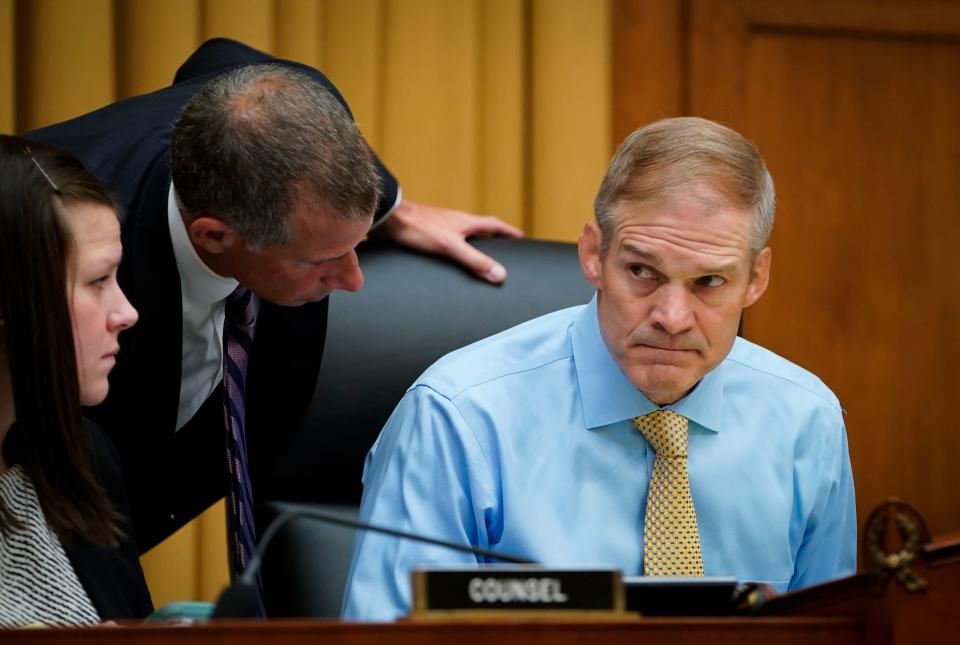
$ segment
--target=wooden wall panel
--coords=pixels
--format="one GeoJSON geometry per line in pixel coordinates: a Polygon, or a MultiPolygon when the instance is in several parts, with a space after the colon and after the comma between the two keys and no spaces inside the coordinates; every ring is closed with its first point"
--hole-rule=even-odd
{"type": "Polygon", "coordinates": [[[383,0],[324,0],[323,27],[319,42],[322,57],[316,63],[348,99],[355,118],[362,132],[374,150],[382,151],[382,123],[385,106],[383,98],[385,46],[383,41],[385,6],[383,0]]]}
{"type": "MultiPolygon", "coordinates": [[[[773,281],[765,297],[745,314],[745,335],[815,372],[838,394],[845,409],[861,520],[876,503],[893,494],[920,507],[935,533],[960,530],[960,490],[950,480],[960,447],[960,436],[950,421],[950,404],[960,391],[954,368],[960,358],[960,275],[952,269],[960,240],[960,3],[926,2],[691,0],[653,3],[662,16],[670,4],[680,15],[681,52],[677,64],[685,79],[673,97],[683,112],[727,122],[756,142],[766,158],[778,188],[778,218],[773,237],[773,281]]],[[[614,123],[625,126],[623,114],[653,113],[670,104],[670,92],[629,94],[622,84],[614,97],[614,123]],[[624,109],[633,100],[648,104],[624,109]]],[[[630,48],[642,31],[615,27],[613,46],[630,48]]],[[[665,35],[666,48],[674,48],[676,32],[665,35]]],[[[632,70],[615,68],[615,77],[628,78],[632,70]]],[[[650,2],[622,2],[636,11],[650,2]]],[[[656,49],[656,43],[646,42],[643,51],[656,49]]]]}
{"type": "Polygon", "coordinates": [[[63,3],[56,0],[36,0],[32,2],[18,2],[14,10],[16,59],[15,82],[16,127],[21,130],[28,130],[98,108],[111,102],[115,98],[114,34],[112,4],[109,0],[92,0],[82,3],[63,3]]]}
{"type": "Polygon", "coordinates": [[[390,54],[385,60],[385,96],[390,97],[390,108],[384,114],[380,153],[397,175],[403,177],[404,194],[413,200],[475,210],[479,201],[477,186],[477,152],[479,144],[475,125],[478,121],[479,85],[476,72],[479,68],[480,53],[477,35],[478,5],[464,0],[418,0],[401,5],[389,3],[384,21],[385,31],[384,40],[390,54]],[[411,74],[394,74],[397,69],[417,70],[411,74]],[[423,38],[424,33],[432,34],[433,38],[423,38]],[[411,145],[415,136],[418,145],[411,145]]]}
{"type": "Polygon", "coordinates": [[[313,0],[274,0],[274,54],[281,58],[299,61],[323,70],[323,49],[324,3],[313,0]]]}
{"type": "Polygon", "coordinates": [[[494,214],[526,231],[532,227],[532,213],[530,207],[530,97],[528,91],[531,73],[528,41],[530,22],[529,9],[526,4],[512,0],[485,0],[481,6],[478,28],[481,51],[478,74],[480,110],[478,125],[478,179],[479,193],[477,211],[494,214]]]}
{"type": "Polygon", "coordinates": [[[686,23],[683,3],[673,0],[614,0],[611,7],[613,32],[612,45],[612,111],[613,145],[617,146],[636,128],[658,119],[687,114],[688,84],[686,58],[686,23]]]}
{"type": "Polygon", "coordinates": [[[745,333],[815,371],[836,391],[845,407],[862,513],[891,494],[914,501],[940,531],[960,529],[960,496],[947,483],[960,446],[948,403],[959,390],[953,367],[960,358],[960,300],[948,294],[960,294],[960,274],[952,270],[953,255],[960,246],[960,185],[946,168],[960,169],[960,131],[947,115],[960,113],[960,84],[943,85],[943,79],[960,71],[960,46],[768,33],[755,37],[750,86],[764,84],[768,92],[749,92],[746,106],[751,134],[767,153],[768,163],[781,184],[780,215],[775,237],[776,277],[770,292],[745,318],[745,333]]]}
{"type": "Polygon", "coordinates": [[[276,33],[276,15],[273,9],[273,3],[269,0],[203,0],[201,7],[202,25],[202,40],[217,37],[230,37],[260,50],[273,53],[276,33]]]}
{"type": "Polygon", "coordinates": [[[610,102],[609,47],[610,11],[608,4],[589,0],[532,0],[531,56],[534,73],[531,80],[531,174],[532,227],[529,231],[534,237],[566,241],[575,240],[585,221],[592,215],[592,203],[612,152],[606,136],[610,129],[610,102]]]}
{"type": "Polygon", "coordinates": [[[14,35],[14,0],[0,0],[0,132],[8,133],[15,131],[15,111],[14,94],[16,59],[16,52],[14,35]]]}
{"type": "Polygon", "coordinates": [[[162,3],[151,0],[124,0],[115,4],[117,67],[117,97],[125,97],[154,91],[170,84],[177,69],[194,50],[199,42],[202,13],[199,0],[166,0],[162,3]]]}

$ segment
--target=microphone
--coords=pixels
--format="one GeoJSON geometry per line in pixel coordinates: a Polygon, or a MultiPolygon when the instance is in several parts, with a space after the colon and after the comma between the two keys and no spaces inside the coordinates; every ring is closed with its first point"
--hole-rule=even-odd
{"type": "Polygon", "coordinates": [[[217,600],[211,618],[240,618],[257,617],[257,588],[256,577],[262,563],[262,559],[276,533],[285,525],[294,519],[303,517],[358,530],[364,530],[442,547],[511,563],[538,565],[538,562],[508,553],[475,547],[344,518],[335,514],[308,508],[299,508],[284,511],[270,523],[259,542],[256,551],[242,574],[231,584],[226,587],[217,600]]]}

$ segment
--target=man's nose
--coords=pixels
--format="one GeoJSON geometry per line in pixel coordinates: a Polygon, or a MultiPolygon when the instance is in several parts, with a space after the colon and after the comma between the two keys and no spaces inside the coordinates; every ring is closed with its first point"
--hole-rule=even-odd
{"type": "Polygon", "coordinates": [[[342,258],[338,264],[337,269],[331,274],[323,281],[332,289],[353,292],[359,291],[363,287],[364,281],[364,277],[355,251],[351,251],[348,255],[342,258]]]}
{"type": "Polygon", "coordinates": [[[693,308],[691,300],[692,296],[682,285],[675,285],[667,284],[659,288],[656,295],[657,299],[651,313],[651,324],[672,335],[680,334],[691,329],[694,324],[693,308]]]}

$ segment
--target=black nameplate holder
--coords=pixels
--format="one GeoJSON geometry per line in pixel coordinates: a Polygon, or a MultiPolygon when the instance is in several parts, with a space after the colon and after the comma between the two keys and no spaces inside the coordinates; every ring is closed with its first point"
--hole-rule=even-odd
{"type": "Polygon", "coordinates": [[[624,580],[627,610],[649,616],[715,616],[728,615],[734,612],[734,598],[737,588],[737,581],[736,577],[720,576],[697,577],[645,576],[627,576],[624,580]]]}
{"type": "Polygon", "coordinates": [[[549,569],[531,565],[489,565],[469,568],[426,568],[413,571],[413,605],[411,618],[503,616],[571,616],[587,614],[626,617],[624,590],[621,571],[605,569],[549,569]]]}

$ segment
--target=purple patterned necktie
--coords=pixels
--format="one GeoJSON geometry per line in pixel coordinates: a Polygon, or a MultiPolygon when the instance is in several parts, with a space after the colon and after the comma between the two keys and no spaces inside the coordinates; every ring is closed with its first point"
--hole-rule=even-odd
{"type": "MultiPolygon", "coordinates": [[[[223,380],[226,452],[229,481],[228,506],[227,512],[228,518],[231,572],[235,577],[244,571],[254,553],[256,544],[252,489],[248,468],[245,428],[245,384],[246,370],[254,332],[254,309],[251,290],[240,284],[226,299],[224,330],[224,373],[223,380]]],[[[260,593],[258,604],[260,615],[265,616],[262,600],[262,590],[258,576],[257,586],[260,593]]]]}

